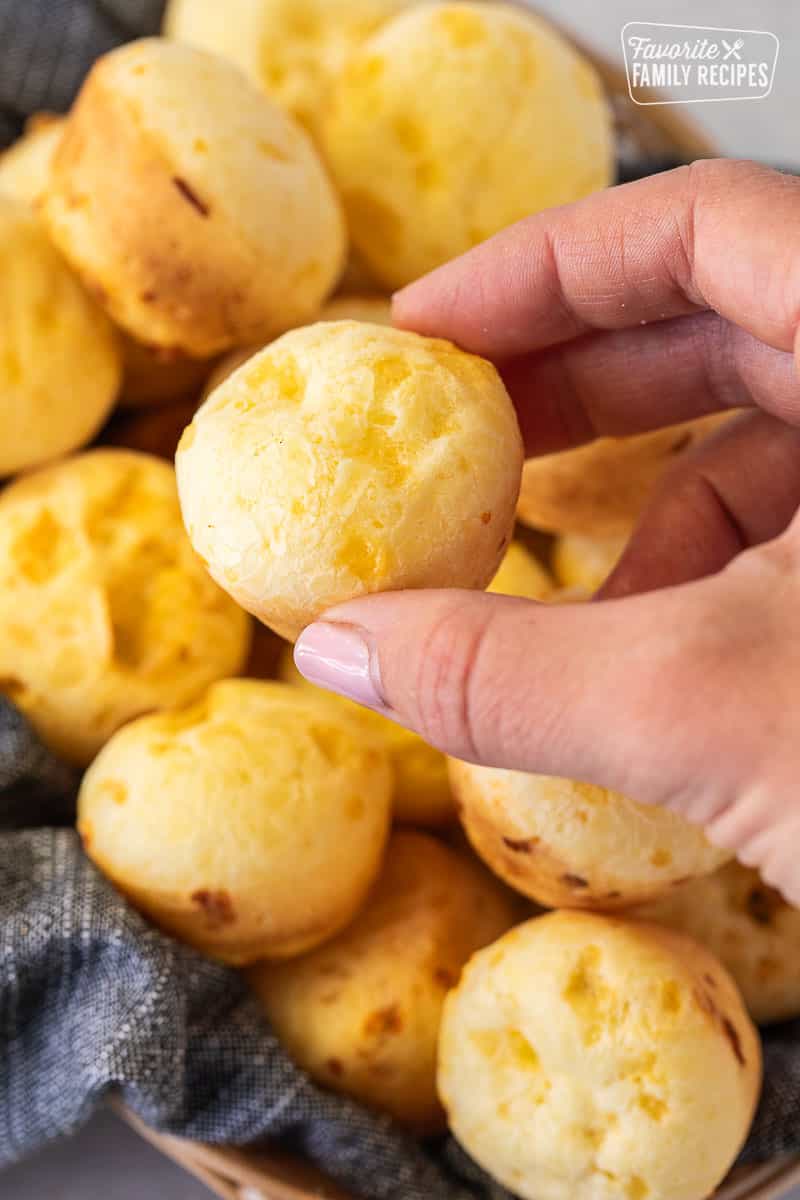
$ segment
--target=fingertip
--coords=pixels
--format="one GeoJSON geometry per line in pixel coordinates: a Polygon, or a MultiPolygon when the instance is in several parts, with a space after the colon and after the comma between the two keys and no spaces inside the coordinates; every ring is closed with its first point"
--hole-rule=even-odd
{"type": "Polygon", "coordinates": [[[439,335],[446,321],[446,306],[442,301],[449,291],[447,280],[447,267],[443,267],[423,276],[396,292],[392,297],[392,321],[396,327],[430,335],[439,335]]]}

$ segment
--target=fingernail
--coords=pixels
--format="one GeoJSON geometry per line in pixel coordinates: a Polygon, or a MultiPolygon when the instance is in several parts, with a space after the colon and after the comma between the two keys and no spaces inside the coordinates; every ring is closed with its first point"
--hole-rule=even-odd
{"type": "Polygon", "coordinates": [[[299,671],[308,681],[372,709],[383,712],[388,710],[383,696],[377,659],[362,632],[355,626],[330,622],[318,622],[304,629],[294,648],[294,661],[299,671]]]}

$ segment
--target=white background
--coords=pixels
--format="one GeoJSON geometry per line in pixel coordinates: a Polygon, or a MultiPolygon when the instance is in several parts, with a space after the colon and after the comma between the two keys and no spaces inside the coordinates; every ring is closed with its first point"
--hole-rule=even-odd
{"type": "MultiPolygon", "coordinates": [[[[770,30],[780,36],[781,46],[773,93],[764,101],[705,104],[684,109],[708,130],[722,154],[754,158],[777,165],[800,166],[800,45],[800,0],[539,0],[537,7],[622,66],[620,34],[623,24],[632,20],[770,30]]],[[[144,1144],[112,1117],[104,1113],[77,1138],[48,1149],[31,1161],[0,1175],[0,1200],[208,1200],[209,1192],[144,1144]]],[[[800,1191],[791,1199],[800,1200],[800,1191]]]]}

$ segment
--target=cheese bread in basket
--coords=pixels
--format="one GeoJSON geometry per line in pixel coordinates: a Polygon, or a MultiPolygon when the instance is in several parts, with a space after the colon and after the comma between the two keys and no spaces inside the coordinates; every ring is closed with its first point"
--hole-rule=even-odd
{"type": "Polygon", "coordinates": [[[0,581],[0,1165],[76,1128],[101,1100],[225,1200],[707,1200],[775,1200],[800,1177],[800,913],[680,818],[599,787],[452,762],[416,735],[307,683],[293,666],[290,643],[328,606],[372,591],[427,587],[483,588],[544,603],[580,603],[601,585],[663,473],[719,423],[719,418],[524,462],[518,421],[497,368],[449,343],[390,328],[389,293],[532,213],[714,151],[674,109],[632,105],[621,75],[522,5],[489,0],[142,0],[58,5],[0,0],[0,107],[7,150],[0,158],[0,581]]]}

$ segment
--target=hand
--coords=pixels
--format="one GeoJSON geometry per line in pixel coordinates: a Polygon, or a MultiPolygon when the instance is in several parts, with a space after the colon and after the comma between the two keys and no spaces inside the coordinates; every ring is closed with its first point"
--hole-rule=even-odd
{"type": "Polygon", "coordinates": [[[458,591],[380,594],[339,606],[303,633],[295,652],[305,676],[390,715],[451,755],[491,765],[591,781],[681,813],[800,904],[800,518],[793,517],[800,503],[800,181],[748,163],[712,160],[599,194],[579,203],[529,218],[401,292],[394,300],[397,324],[444,338],[501,364],[530,455],[564,449],[597,436],[631,434],[729,408],[748,410],[678,463],[645,514],[623,559],[594,604],[550,607],[515,599],[458,591]]]}

